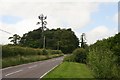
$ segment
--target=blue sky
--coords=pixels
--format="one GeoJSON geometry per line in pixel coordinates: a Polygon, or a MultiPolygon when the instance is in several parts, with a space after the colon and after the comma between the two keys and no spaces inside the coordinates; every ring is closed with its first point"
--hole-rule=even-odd
{"type": "MultiPolygon", "coordinates": [[[[81,32],[86,32],[91,30],[97,26],[101,25],[105,25],[106,26],[110,29],[114,29],[116,27],[117,29],[118,25],[114,20],[113,17],[117,12],[118,14],[118,8],[117,3],[110,2],[112,3],[100,3],[98,9],[98,11],[91,14],[92,22],[87,25],[86,28],[83,28],[82,27],[81,32]]],[[[78,31],[80,31],[79,29],[78,31]]]]}
{"type": "Polygon", "coordinates": [[[20,17],[9,15],[2,15],[1,20],[2,23],[9,24],[15,24],[23,19],[20,18],[20,17]]]}
{"type": "MultiPolygon", "coordinates": [[[[79,38],[82,33],[86,33],[88,42],[90,44],[94,43],[96,40],[101,39],[105,37],[113,36],[117,32],[118,24],[116,20],[115,22],[115,16],[118,12],[118,3],[116,2],[98,2],[96,3],[92,2],[80,3],[74,2],[66,3],[68,2],[58,3],[60,2],[54,3],[56,2],[50,3],[39,3],[33,2],[32,4],[28,1],[29,2],[24,2],[24,0],[19,0],[18,2],[14,2],[2,3],[0,5],[5,9],[1,11],[0,16],[1,19],[0,22],[2,25],[1,27],[0,25],[0,29],[2,29],[14,34],[15,33],[19,34],[21,36],[29,31],[31,31],[38,28],[38,26],[36,26],[36,22],[38,21],[37,16],[42,13],[48,17],[47,20],[48,24],[47,27],[52,28],[59,28],[57,27],[64,28],[68,28],[70,27],[74,31],[78,38],[79,38]]],[[[1,34],[0,36],[4,38],[3,39],[1,42],[2,43],[8,43],[8,37],[12,36],[2,32],[0,32],[1,34]],[[3,36],[4,35],[6,36],[3,36]]]]}

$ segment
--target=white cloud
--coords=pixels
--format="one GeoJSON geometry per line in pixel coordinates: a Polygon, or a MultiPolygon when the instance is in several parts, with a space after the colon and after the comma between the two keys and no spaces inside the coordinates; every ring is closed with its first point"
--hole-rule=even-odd
{"type": "Polygon", "coordinates": [[[118,23],[118,13],[117,13],[113,16],[113,20],[117,23],[118,23]]]}
{"type": "Polygon", "coordinates": [[[1,34],[0,35],[1,40],[0,41],[2,44],[9,43],[9,42],[8,38],[12,36],[13,36],[13,34],[17,34],[21,36],[26,33],[28,33],[28,31],[31,31],[35,29],[39,28],[39,26],[35,25],[37,20],[35,20],[31,19],[33,20],[29,19],[27,20],[25,20],[16,24],[5,24],[1,23],[0,29],[4,30],[8,32],[12,33],[12,34],[8,34],[0,31],[1,34]]]}
{"type": "Polygon", "coordinates": [[[0,11],[1,12],[0,14],[3,15],[7,14],[17,16],[19,16],[25,19],[31,18],[32,19],[37,18],[38,15],[42,13],[46,14],[48,17],[49,18],[48,23],[54,23],[56,24],[51,24],[47,26],[55,26],[66,27],[65,25],[67,24],[69,26],[73,26],[75,28],[79,28],[83,27],[89,23],[90,23],[91,19],[90,15],[94,10],[95,12],[98,5],[97,3],[71,3],[73,2],[67,3],[62,2],[60,3],[49,3],[37,2],[39,3],[35,2],[34,3],[26,2],[28,3],[24,2],[20,2],[15,4],[13,3],[8,2],[10,3],[5,3],[1,5],[6,6],[8,5],[9,7],[1,9],[2,10],[4,11],[0,11]]]}
{"type": "MultiPolygon", "coordinates": [[[[74,30],[79,28],[79,29],[84,27],[89,23],[91,22],[91,15],[95,10],[96,12],[99,4],[97,3],[91,3],[69,2],[36,2],[30,3],[32,2],[27,2],[20,0],[22,1],[14,2],[6,2],[0,3],[0,8],[1,6],[0,13],[1,11],[0,16],[5,15],[12,15],[16,16],[21,17],[23,21],[21,21],[15,24],[6,24],[0,23],[3,25],[0,28],[1,29],[8,31],[14,34],[15,33],[16,33],[22,36],[22,34],[23,34],[34,29],[36,29],[41,25],[37,26],[36,25],[37,21],[39,21],[37,16],[41,14],[42,13],[48,16],[48,19],[46,21],[48,22],[47,27],[50,28],[56,28],[60,27],[61,28],[65,28],[72,27],[74,30]]],[[[9,35],[5,35],[7,36],[7,38],[1,38],[6,41],[7,41],[7,39],[9,35]]],[[[2,33],[0,36],[2,36],[3,37],[2,33]]]]}
{"type": "Polygon", "coordinates": [[[76,1],[72,0],[1,0],[1,2],[118,2],[120,0],[74,0],[76,1]]]}
{"type": "Polygon", "coordinates": [[[116,34],[117,32],[117,28],[116,27],[113,29],[109,29],[105,26],[103,25],[101,26],[95,27],[94,29],[86,33],[87,37],[88,44],[92,44],[96,42],[96,40],[100,40],[104,38],[107,38],[116,34]]]}
{"type": "MultiPolygon", "coordinates": [[[[65,1],[57,0],[53,0],[53,2],[51,2],[44,0],[45,1],[41,0],[16,0],[12,1],[8,0],[1,0],[0,5],[0,16],[5,15],[12,15],[20,17],[24,20],[14,24],[5,24],[1,23],[0,29],[1,29],[5,30],[14,34],[15,33],[19,34],[21,36],[25,33],[34,29],[37,29],[40,25],[37,26],[36,24],[38,20],[37,17],[39,15],[42,13],[45,15],[49,16],[48,17],[46,21],[48,22],[47,27],[51,29],[52,28],[58,28],[58,27],[62,28],[66,28],[71,27],[74,31],[78,29],[80,29],[84,27],[89,24],[92,20],[91,19],[91,14],[96,11],[98,10],[99,3],[93,2],[91,2],[87,3],[83,1],[84,2],[74,1],[72,0],[71,2],[66,0],[65,1]]],[[[88,41],[88,43],[94,43],[96,40],[101,39],[104,37],[106,37],[110,36],[115,33],[116,29],[114,30],[110,30],[105,26],[99,26],[94,29],[86,33],[88,41]]],[[[1,33],[0,36],[2,38],[1,42],[4,43],[8,43],[8,37],[13,36],[2,32],[0,32],[1,33]]],[[[75,32],[79,38],[80,34],[79,36],[80,33],[75,32]]],[[[111,0],[107,0],[108,2],[111,0]]],[[[111,1],[115,2],[113,0],[111,1]]]]}

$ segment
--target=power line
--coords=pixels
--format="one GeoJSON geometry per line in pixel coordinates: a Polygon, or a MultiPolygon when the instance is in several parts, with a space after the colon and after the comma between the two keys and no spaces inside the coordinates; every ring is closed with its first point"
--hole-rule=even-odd
{"type": "Polygon", "coordinates": [[[8,34],[13,34],[9,32],[4,30],[0,29],[0,31],[4,32],[8,34]]]}

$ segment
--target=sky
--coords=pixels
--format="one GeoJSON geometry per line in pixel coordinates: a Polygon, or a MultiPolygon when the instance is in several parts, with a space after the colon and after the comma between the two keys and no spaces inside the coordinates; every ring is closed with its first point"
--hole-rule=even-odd
{"type": "Polygon", "coordinates": [[[60,28],[70,28],[74,31],[78,38],[80,38],[80,35],[83,33],[87,34],[86,35],[86,39],[88,44],[92,44],[96,42],[98,40],[100,40],[104,38],[109,38],[107,37],[113,36],[118,33],[118,1],[116,0],[103,0],[99,1],[95,0],[90,0],[89,2],[86,0],[82,1],[84,0],[78,1],[80,0],[63,0],[38,0],[0,0],[0,44],[6,44],[10,43],[10,40],[7,39],[13,35],[13,34],[17,34],[21,36],[26,33],[35,29],[37,29],[42,26],[35,24],[39,21],[38,16],[41,14],[43,14],[48,17],[47,18],[46,20],[48,24],[47,25],[48,28],[50,29],[55,28],[53,29],[60,28]],[[8,33],[4,32],[7,31],[8,33]]]}

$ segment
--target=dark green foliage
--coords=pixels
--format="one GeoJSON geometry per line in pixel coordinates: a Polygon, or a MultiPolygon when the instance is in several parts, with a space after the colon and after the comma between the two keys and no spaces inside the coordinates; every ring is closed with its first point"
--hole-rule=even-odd
{"type": "MultiPolygon", "coordinates": [[[[49,29],[45,31],[44,32],[43,34],[46,38],[46,42],[45,40],[46,44],[46,48],[48,49],[57,50],[59,49],[63,51],[62,52],[66,53],[70,53],[75,49],[79,47],[79,41],[75,34],[74,33],[71,29],[63,29],[57,28],[59,29],[53,29],[49,30],[49,29]]],[[[38,29],[37,29],[23,35],[23,37],[22,37],[20,42],[22,46],[26,46],[36,48],[43,48],[43,41],[42,32],[40,28],[38,29]]]]}
{"type": "Polygon", "coordinates": [[[91,67],[92,71],[96,74],[93,75],[97,78],[120,78],[120,33],[116,34],[114,37],[110,37],[107,39],[100,40],[95,43],[96,44],[90,45],[89,50],[89,54],[87,56],[87,64],[91,67]]]}
{"type": "Polygon", "coordinates": [[[85,49],[81,48],[79,48],[73,51],[74,59],[76,62],[85,63],[86,63],[86,53],[85,49]]]}
{"type": "Polygon", "coordinates": [[[81,48],[85,48],[86,46],[86,44],[85,39],[86,41],[85,33],[82,33],[80,40],[81,48]]]}
{"type": "Polygon", "coordinates": [[[111,51],[112,51],[113,54],[117,56],[117,58],[116,62],[120,65],[120,33],[116,34],[114,37],[110,37],[107,39],[100,40],[98,41],[94,44],[90,46],[90,48],[94,49],[98,48],[99,49],[105,50],[104,49],[106,50],[107,49],[111,51]]]}
{"type": "Polygon", "coordinates": [[[48,55],[48,53],[44,48],[42,51],[43,55],[48,55]]]}
{"type": "Polygon", "coordinates": [[[111,51],[106,49],[107,50],[97,49],[95,50],[91,50],[88,56],[88,61],[89,59],[88,64],[91,68],[94,73],[94,76],[97,78],[118,78],[119,76],[119,70],[118,66],[115,62],[116,58],[111,51]]]}
{"type": "Polygon", "coordinates": [[[77,48],[79,49],[75,49],[72,54],[73,55],[67,56],[65,57],[64,60],[65,61],[73,62],[86,63],[86,54],[87,54],[85,49],[81,48],[77,48]]]}
{"type": "Polygon", "coordinates": [[[19,44],[19,41],[21,38],[19,35],[15,34],[14,33],[13,37],[11,37],[7,38],[12,40],[9,42],[13,42],[14,46],[15,45],[19,44]]]}

